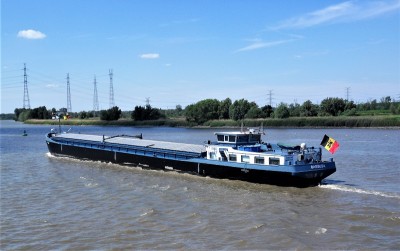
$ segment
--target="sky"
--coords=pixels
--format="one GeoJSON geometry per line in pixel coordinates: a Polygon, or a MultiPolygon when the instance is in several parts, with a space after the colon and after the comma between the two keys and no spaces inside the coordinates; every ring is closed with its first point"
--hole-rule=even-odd
{"type": "Polygon", "coordinates": [[[96,79],[99,109],[110,109],[110,83],[109,70],[113,71],[114,104],[124,111],[133,110],[135,106],[145,106],[147,99],[152,107],[167,109],[172,109],[179,105],[183,107],[208,98],[222,100],[229,97],[233,101],[243,98],[257,103],[260,107],[270,103],[274,106],[280,103],[302,103],[308,99],[317,104],[327,97],[338,97],[360,103],[388,96],[400,100],[400,0],[333,1],[295,0],[270,1],[266,0],[79,0],[1,0],[1,113],[10,113],[24,105],[24,64],[26,64],[29,100],[31,108],[42,106],[59,109],[67,106],[67,73],[70,81],[71,107],[73,112],[94,110],[94,80],[96,79]]]}

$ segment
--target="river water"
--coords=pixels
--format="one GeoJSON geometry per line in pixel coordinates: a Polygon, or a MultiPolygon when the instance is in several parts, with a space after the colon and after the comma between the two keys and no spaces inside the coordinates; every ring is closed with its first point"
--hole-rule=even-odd
{"type": "MultiPolygon", "coordinates": [[[[366,249],[375,250],[400,249],[400,157],[400,129],[267,129],[263,141],[270,142],[301,143],[318,146],[324,134],[334,137],[341,145],[333,156],[337,165],[337,172],[327,178],[322,186],[307,188],[280,187],[228,180],[223,180],[169,172],[143,170],[139,168],[128,168],[112,164],[55,157],[48,153],[44,136],[53,126],[34,126],[8,121],[1,121],[0,137],[1,143],[1,250],[56,250],[165,249],[239,250],[304,249],[366,249]],[[25,128],[29,136],[20,136],[25,128]]],[[[154,127],[150,128],[75,126],[70,129],[75,132],[110,135],[143,133],[144,138],[199,144],[214,138],[213,132],[220,129],[193,129],[154,127]]],[[[330,153],[324,150],[323,157],[333,157],[330,153]]]]}

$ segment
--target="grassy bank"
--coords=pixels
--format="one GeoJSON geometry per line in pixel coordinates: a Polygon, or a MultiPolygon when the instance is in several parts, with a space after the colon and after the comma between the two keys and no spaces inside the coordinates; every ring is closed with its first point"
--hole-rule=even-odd
{"type": "MultiPolygon", "coordinates": [[[[400,127],[400,115],[387,115],[385,116],[360,116],[350,117],[346,116],[340,117],[293,117],[285,119],[260,119],[244,120],[242,125],[249,127],[253,127],[260,126],[262,122],[264,127],[292,127],[296,128],[309,127],[379,127],[400,127]]],[[[213,127],[240,127],[242,122],[242,121],[227,120],[216,120],[208,121],[202,125],[197,125],[181,119],[170,119],[147,121],[120,120],[116,121],[104,121],[97,119],[87,119],[83,120],[77,119],[71,119],[69,120],[62,120],[60,121],[62,125],[73,125],[77,126],[84,125],[113,126],[157,126],[180,127],[192,127],[196,126],[213,127]]],[[[43,124],[58,125],[58,120],[28,120],[24,123],[31,124],[43,124]]]]}
{"type": "MultiPolygon", "coordinates": [[[[253,126],[259,126],[262,122],[265,127],[331,127],[395,127],[400,127],[400,116],[372,116],[342,117],[293,117],[285,119],[273,119],[251,120],[244,120],[244,125],[252,127],[253,126]]],[[[242,122],[238,121],[227,120],[225,121],[219,121],[209,121],[204,124],[207,126],[213,127],[228,126],[240,126],[242,122]]]]}

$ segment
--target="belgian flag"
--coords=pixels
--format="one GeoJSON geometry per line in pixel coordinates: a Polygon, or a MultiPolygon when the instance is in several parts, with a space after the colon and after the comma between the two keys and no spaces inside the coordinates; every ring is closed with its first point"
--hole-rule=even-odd
{"type": "Polygon", "coordinates": [[[322,140],[320,144],[322,146],[327,150],[333,154],[334,154],[337,149],[338,149],[339,145],[339,143],[334,139],[330,137],[325,134],[323,139],[322,140]]]}

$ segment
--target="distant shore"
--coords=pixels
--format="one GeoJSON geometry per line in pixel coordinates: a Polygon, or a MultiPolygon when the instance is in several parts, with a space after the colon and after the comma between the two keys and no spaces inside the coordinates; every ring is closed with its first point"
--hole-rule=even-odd
{"type": "MultiPolygon", "coordinates": [[[[226,120],[214,120],[208,121],[201,125],[196,124],[182,119],[164,119],[158,120],[136,121],[129,119],[121,119],[114,121],[107,121],[96,119],[78,119],[60,120],[61,125],[74,125],[78,126],[83,125],[112,126],[156,126],[179,127],[201,127],[208,128],[231,127],[240,127],[241,125],[249,127],[255,127],[263,125],[265,127],[315,128],[325,127],[326,128],[381,128],[400,128],[400,115],[393,115],[389,116],[385,116],[356,116],[352,117],[348,116],[330,117],[294,117],[283,119],[246,119],[242,121],[226,120]]],[[[58,125],[58,120],[45,120],[31,119],[24,122],[27,124],[37,124],[58,125]]]]}

